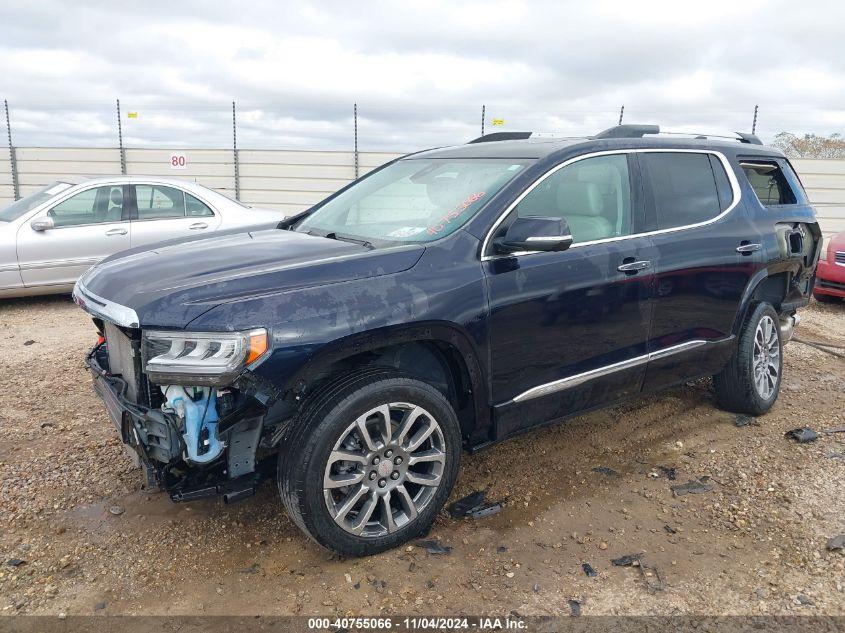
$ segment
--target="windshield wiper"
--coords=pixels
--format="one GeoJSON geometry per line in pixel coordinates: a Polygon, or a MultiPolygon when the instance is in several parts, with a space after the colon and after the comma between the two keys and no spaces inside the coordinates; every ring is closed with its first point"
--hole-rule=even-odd
{"type": "Polygon", "coordinates": [[[326,238],[333,239],[341,241],[349,242],[361,245],[365,247],[369,250],[372,250],[376,247],[370,242],[365,240],[361,240],[347,236],[340,235],[334,232],[330,232],[325,235],[326,238]]]}

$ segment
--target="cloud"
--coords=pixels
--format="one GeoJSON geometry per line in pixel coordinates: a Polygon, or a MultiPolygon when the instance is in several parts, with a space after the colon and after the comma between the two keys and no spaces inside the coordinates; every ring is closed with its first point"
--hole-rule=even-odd
{"type": "Polygon", "coordinates": [[[490,118],[504,118],[506,128],[589,134],[616,123],[620,104],[626,104],[625,120],[699,129],[749,130],[755,103],[760,105],[758,132],[769,138],[779,131],[833,133],[845,128],[845,39],[841,34],[845,5],[832,2],[800,6],[787,1],[712,1],[707,3],[579,1],[519,2],[514,1],[292,2],[149,1],[136,3],[31,1],[0,6],[0,96],[9,99],[16,145],[115,145],[115,98],[121,97],[126,143],[139,146],[228,147],[231,142],[231,100],[238,102],[241,147],[350,148],[352,143],[352,103],[358,102],[360,148],[409,150],[464,141],[480,132],[482,103],[490,118]],[[137,120],[125,118],[128,110],[139,112],[137,120]]]}

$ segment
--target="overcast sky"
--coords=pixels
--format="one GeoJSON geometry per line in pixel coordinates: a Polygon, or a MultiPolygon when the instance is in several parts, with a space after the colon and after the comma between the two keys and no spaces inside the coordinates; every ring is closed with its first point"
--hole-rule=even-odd
{"type": "Polygon", "coordinates": [[[6,0],[0,6],[0,96],[9,100],[15,145],[116,145],[115,97],[121,99],[124,141],[130,146],[229,147],[231,143],[231,100],[237,100],[239,145],[243,147],[352,147],[352,104],[358,101],[360,149],[411,149],[466,141],[480,132],[482,103],[486,105],[488,132],[492,118],[505,120],[502,129],[590,134],[616,123],[622,103],[626,121],[704,130],[750,130],[755,103],[760,105],[758,132],[768,141],[778,131],[829,133],[845,131],[845,3],[743,0],[698,2],[666,1],[438,2],[434,0],[390,2],[159,1],[117,2],[6,0]]]}

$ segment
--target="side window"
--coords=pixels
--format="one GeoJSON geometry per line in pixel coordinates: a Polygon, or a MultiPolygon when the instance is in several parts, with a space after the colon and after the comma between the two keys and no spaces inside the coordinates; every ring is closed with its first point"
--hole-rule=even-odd
{"type": "Polygon", "coordinates": [[[185,197],[187,213],[187,216],[192,217],[206,217],[214,215],[211,209],[204,203],[192,195],[186,192],[185,197]]]}
{"type": "Polygon", "coordinates": [[[723,202],[717,188],[716,177],[708,154],[700,153],[660,152],[646,152],[639,155],[646,168],[646,178],[651,186],[657,230],[686,226],[707,221],[719,215],[731,202],[723,202]]]}
{"type": "Polygon", "coordinates": [[[135,185],[136,201],[139,220],[144,220],[185,217],[185,194],[179,189],[158,185],[135,185]]]}
{"type": "Polygon", "coordinates": [[[760,203],[764,206],[796,204],[796,197],[777,161],[755,160],[742,160],[740,164],[760,203]]]}
{"type": "Polygon", "coordinates": [[[716,156],[711,154],[709,157],[711,165],[714,174],[720,206],[720,211],[724,211],[732,204],[734,197],[734,193],[724,166],[720,159],[716,156]]]}
{"type": "Polygon", "coordinates": [[[122,219],[123,207],[123,190],[121,185],[110,185],[85,190],[63,201],[49,210],[48,216],[52,217],[56,227],[62,227],[111,222],[117,222],[122,219]]]}
{"type": "Polygon", "coordinates": [[[580,160],[560,169],[538,184],[516,207],[517,217],[553,217],[566,219],[575,243],[585,242],[627,235],[631,233],[631,194],[627,155],[617,154],[580,160]]]}

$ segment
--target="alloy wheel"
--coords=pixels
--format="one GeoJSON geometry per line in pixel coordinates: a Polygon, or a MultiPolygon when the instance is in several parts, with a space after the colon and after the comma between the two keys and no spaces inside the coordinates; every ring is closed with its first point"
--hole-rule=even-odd
{"type": "Polygon", "coordinates": [[[764,316],[758,323],[755,333],[753,353],[753,375],[755,388],[759,396],[765,400],[769,400],[775,391],[779,380],[781,365],[780,360],[780,347],[776,323],[770,316],[764,316]]]}
{"type": "Polygon", "coordinates": [[[324,472],[323,486],[325,502],[334,521],[347,532],[365,538],[379,537],[400,529],[412,522],[431,501],[442,481],[446,457],[444,436],[440,424],[428,411],[414,404],[399,402],[378,406],[357,417],[341,434],[330,454],[324,472]]]}

